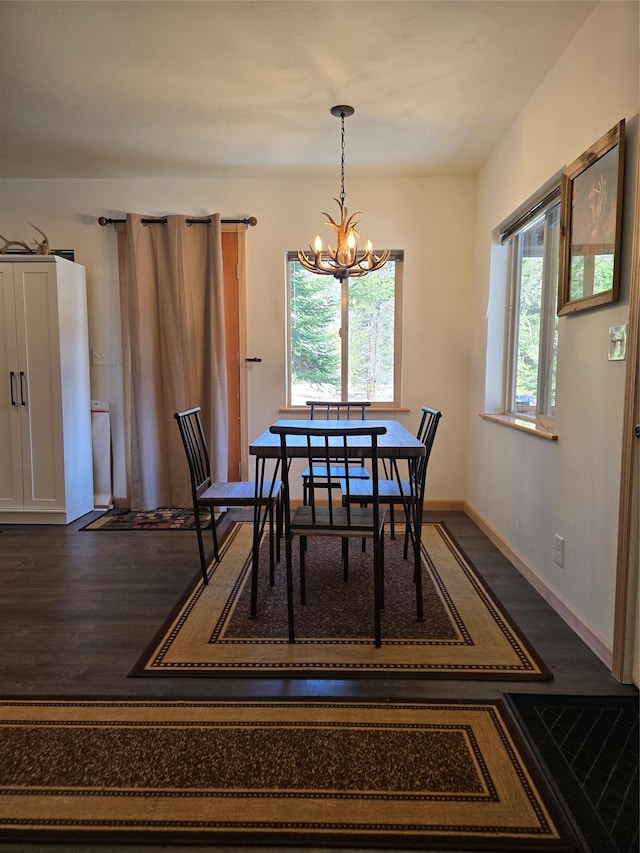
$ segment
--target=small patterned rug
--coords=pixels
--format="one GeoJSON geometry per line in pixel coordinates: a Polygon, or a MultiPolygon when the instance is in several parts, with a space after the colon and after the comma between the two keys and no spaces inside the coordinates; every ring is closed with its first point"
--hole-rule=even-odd
{"type": "Polygon", "coordinates": [[[430,703],[327,701],[145,701],[46,699],[5,699],[0,702],[0,838],[15,842],[102,843],[117,843],[269,845],[275,849],[346,845],[362,848],[499,851],[505,850],[572,851],[578,849],[552,795],[501,702],[436,702],[430,703]]]}
{"type": "MultiPolygon", "coordinates": [[[[138,512],[127,509],[114,508],[109,510],[98,518],[81,528],[81,530],[96,531],[151,530],[195,530],[195,518],[192,510],[186,509],[166,508],[162,507],[150,512],[138,512]]],[[[210,526],[210,515],[207,511],[201,517],[202,528],[207,530],[210,526]]]]}
{"type": "Polygon", "coordinates": [[[403,560],[403,528],[398,529],[396,539],[385,540],[385,605],[382,617],[382,648],[376,649],[373,643],[372,553],[363,553],[359,539],[351,542],[348,583],[343,582],[339,539],[309,537],[307,556],[307,604],[299,605],[297,547],[295,553],[296,643],[288,643],[284,555],[276,570],[275,587],[269,585],[268,536],[264,540],[260,554],[257,620],[249,619],[252,523],[242,522],[234,524],[221,547],[221,559],[209,568],[209,582],[205,587],[199,574],[137,664],[131,675],[327,677],[372,676],[538,680],[551,678],[550,672],[478,575],[443,524],[424,524],[422,559],[425,621],[417,623],[412,559],[403,560]]]}

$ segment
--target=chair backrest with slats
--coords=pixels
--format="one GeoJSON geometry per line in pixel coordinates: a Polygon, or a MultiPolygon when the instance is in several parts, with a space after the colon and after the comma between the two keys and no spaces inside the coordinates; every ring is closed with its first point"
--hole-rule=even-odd
{"type": "Polygon", "coordinates": [[[365,420],[367,408],[372,405],[369,401],[307,401],[306,405],[310,407],[310,420],[356,420],[358,419],[365,420]]]}
{"type": "Polygon", "coordinates": [[[426,481],[426,475],[428,464],[442,412],[433,408],[427,406],[423,406],[421,420],[417,433],[417,437],[424,445],[426,449],[425,455],[418,458],[416,462],[415,471],[415,480],[416,494],[422,506],[424,496],[426,481]]]}
{"type": "Polygon", "coordinates": [[[348,499],[350,486],[350,478],[337,478],[332,482],[331,468],[338,466],[346,469],[349,460],[356,456],[372,460],[372,495],[370,505],[374,513],[374,527],[377,527],[379,506],[378,495],[378,438],[387,432],[386,426],[382,425],[357,427],[323,426],[319,424],[317,427],[297,427],[293,425],[273,425],[269,430],[280,437],[281,459],[281,467],[284,473],[284,491],[285,517],[289,510],[289,458],[286,445],[292,441],[304,449],[310,471],[310,502],[313,524],[316,520],[316,508],[314,496],[313,467],[320,462],[324,469],[322,486],[328,492],[329,524],[333,524],[333,516],[338,507],[347,511],[347,523],[350,524],[351,503],[348,499]],[[347,498],[343,507],[340,479],[344,479],[347,498]],[[333,492],[340,496],[334,508],[333,492]]]}
{"type": "Polygon", "coordinates": [[[184,411],[175,413],[174,417],[177,421],[188,462],[194,501],[211,483],[209,454],[200,416],[201,407],[194,407],[184,411]]]}

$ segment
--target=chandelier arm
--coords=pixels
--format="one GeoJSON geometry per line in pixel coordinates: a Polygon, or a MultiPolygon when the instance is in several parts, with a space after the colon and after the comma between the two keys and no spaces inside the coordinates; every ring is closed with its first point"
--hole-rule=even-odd
{"type": "Polygon", "coordinates": [[[320,254],[314,252],[310,247],[313,260],[309,259],[303,250],[299,249],[298,252],[298,259],[302,266],[309,271],[320,274],[333,274],[334,272],[333,268],[323,264],[320,254]]]}

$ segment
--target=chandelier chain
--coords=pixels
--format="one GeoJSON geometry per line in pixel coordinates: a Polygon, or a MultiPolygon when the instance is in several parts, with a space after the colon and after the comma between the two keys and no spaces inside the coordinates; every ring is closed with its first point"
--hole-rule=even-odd
{"type": "Polygon", "coordinates": [[[344,182],[345,162],[345,115],[343,111],[341,114],[341,184],[340,201],[344,206],[345,198],[344,182]]]}

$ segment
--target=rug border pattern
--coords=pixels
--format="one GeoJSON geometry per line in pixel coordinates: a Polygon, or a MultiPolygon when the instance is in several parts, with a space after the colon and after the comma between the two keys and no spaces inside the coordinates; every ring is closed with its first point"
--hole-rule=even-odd
{"type": "MultiPolygon", "coordinates": [[[[489,612],[520,664],[478,664],[470,662],[460,665],[429,663],[428,667],[421,663],[371,663],[333,662],[329,665],[309,662],[261,662],[258,669],[253,662],[225,661],[173,661],[166,663],[164,659],[191,610],[205,591],[198,574],[129,673],[131,677],[165,677],[169,676],[214,677],[305,677],[329,678],[339,676],[375,677],[382,675],[393,677],[460,678],[495,678],[506,681],[519,680],[548,680],[553,676],[536,651],[509,617],[496,597],[485,583],[444,522],[424,522],[436,530],[489,612]]],[[[439,593],[443,598],[462,637],[469,635],[423,542],[423,554],[439,593]]],[[[409,647],[414,646],[464,646],[466,642],[446,640],[403,640],[383,639],[383,646],[409,647]]],[[[270,640],[242,640],[224,641],[230,645],[287,646],[285,638],[270,640]]],[[[235,522],[221,547],[221,562],[242,526],[251,522],[235,522]]],[[[344,645],[371,645],[370,641],[348,641],[344,645]]],[[[251,555],[247,556],[240,574],[249,570],[251,555]]],[[[340,646],[341,640],[326,640],[324,645],[340,646]]],[[[209,567],[209,578],[213,576],[218,563],[209,567]]],[[[314,640],[306,645],[323,645],[323,639],[314,640]]],[[[215,641],[217,635],[214,627],[209,642],[215,641]]],[[[296,645],[305,646],[305,639],[296,639],[296,645]]],[[[237,586],[242,582],[239,575],[237,586]]]]}
{"type": "MultiPolygon", "coordinates": [[[[0,707],[36,708],[40,707],[102,709],[101,724],[111,725],[113,721],[104,715],[104,709],[174,709],[195,712],[194,726],[203,722],[196,712],[224,707],[224,712],[285,709],[287,714],[294,712],[308,713],[311,708],[334,717],[327,725],[343,724],[339,715],[352,710],[361,711],[365,718],[372,709],[383,714],[397,711],[410,714],[448,712],[466,715],[480,711],[492,725],[492,730],[504,749],[506,760],[516,775],[537,824],[526,826],[521,824],[423,823],[367,822],[291,820],[230,821],[226,820],[128,820],[109,819],[97,821],[93,816],[84,820],[56,819],[48,829],[36,828],[34,819],[13,819],[6,816],[0,819],[0,838],[66,841],[98,840],[134,840],[144,833],[144,839],[167,843],[173,841],[221,841],[281,843],[285,846],[303,843],[351,843],[355,840],[386,848],[391,842],[411,847],[427,843],[431,849],[458,849],[461,842],[466,847],[470,839],[485,842],[477,846],[490,850],[513,849],[514,840],[518,839],[518,849],[524,850],[531,846],[538,850],[570,851],[574,849],[572,833],[556,800],[503,700],[472,701],[456,700],[429,702],[381,702],[345,700],[322,701],[252,700],[242,701],[116,700],[94,697],[85,700],[34,698],[0,700],[0,707]]],[[[185,792],[168,790],[169,799],[184,799],[185,792]]],[[[481,746],[474,745],[474,755],[484,763],[481,746]]],[[[103,796],[102,792],[87,791],[83,797],[103,796]]],[[[168,793],[159,789],[150,794],[161,798],[168,793]]],[[[489,778],[492,768],[485,765],[482,772],[489,778]]],[[[58,713],[54,721],[63,725],[64,719],[58,713]]],[[[256,717],[253,725],[263,725],[256,717]]],[[[26,790],[19,793],[29,796],[26,790]]]]}

